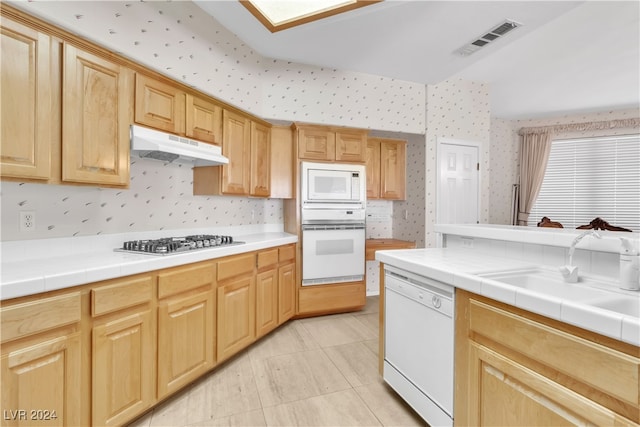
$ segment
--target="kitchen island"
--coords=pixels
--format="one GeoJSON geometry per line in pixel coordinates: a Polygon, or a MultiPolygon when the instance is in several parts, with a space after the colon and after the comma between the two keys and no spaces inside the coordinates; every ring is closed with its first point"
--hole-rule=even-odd
{"type": "MultiPolygon", "coordinates": [[[[618,289],[617,273],[621,233],[601,232],[602,239],[585,238],[578,244],[575,259],[581,271],[582,281],[573,289],[595,297],[588,301],[559,292],[564,286],[558,267],[567,264],[567,249],[581,232],[574,230],[551,231],[516,227],[443,225],[435,228],[443,234],[444,248],[376,252],[376,259],[396,272],[405,272],[411,285],[415,276],[455,287],[455,384],[453,416],[456,425],[512,424],[545,425],[559,421],[573,423],[590,422],[603,425],[640,423],[638,374],[640,368],[640,316],[637,311],[640,293],[618,289]],[[506,283],[494,273],[505,271],[552,277],[548,292],[517,284],[506,283]],[[600,301],[602,297],[625,298],[627,306],[614,310],[595,305],[593,299],[600,301]],[[590,285],[590,280],[598,285],[595,289],[590,285]]],[[[385,305],[384,278],[381,282],[381,369],[385,358],[385,305]]],[[[624,233],[638,248],[638,233],[624,233]]],[[[442,351],[442,346],[435,342],[431,347],[433,352],[442,351]]],[[[412,390],[410,398],[425,396],[412,390]]]]}

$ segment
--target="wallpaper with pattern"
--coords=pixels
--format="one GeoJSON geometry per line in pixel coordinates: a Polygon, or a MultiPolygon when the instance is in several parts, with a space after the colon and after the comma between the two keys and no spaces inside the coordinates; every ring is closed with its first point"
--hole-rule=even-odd
{"type": "Polygon", "coordinates": [[[467,81],[457,78],[453,78],[439,84],[427,86],[426,115],[426,196],[425,243],[426,247],[436,246],[437,242],[434,227],[436,220],[436,166],[437,162],[436,151],[438,138],[447,138],[478,142],[481,146],[480,155],[480,185],[481,189],[480,212],[480,222],[485,223],[489,221],[490,151],[490,115],[489,88],[487,84],[479,82],[467,81]]]}
{"type": "MultiPolygon", "coordinates": [[[[523,127],[533,127],[623,119],[640,117],[640,109],[626,109],[622,110],[611,110],[581,114],[567,115],[545,118],[522,120],[513,120],[491,119],[491,177],[490,202],[491,206],[489,219],[490,223],[503,224],[508,224],[510,221],[512,185],[518,181],[518,162],[520,138],[517,133],[523,127]]],[[[561,138],[573,138],[612,135],[622,135],[630,133],[630,129],[614,129],[610,130],[589,131],[568,133],[556,135],[561,138]]]]}
{"type": "Polygon", "coordinates": [[[22,1],[10,2],[31,13],[78,34],[171,77],[240,108],[267,119],[308,122],[417,133],[424,133],[424,85],[361,73],[303,65],[264,57],[253,50],[191,1],[22,1]]]}
{"type": "Polygon", "coordinates": [[[168,164],[160,161],[132,157],[130,189],[106,189],[94,187],[7,182],[0,183],[0,196],[2,200],[1,237],[2,241],[44,238],[160,230],[165,229],[169,230],[205,227],[216,227],[255,224],[283,224],[282,200],[221,196],[192,196],[193,173],[190,165],[177,163],[168,164]],[[36,230],[20,233],[18,220],[20,211],[34,211],[36,220],[36,230]]]}

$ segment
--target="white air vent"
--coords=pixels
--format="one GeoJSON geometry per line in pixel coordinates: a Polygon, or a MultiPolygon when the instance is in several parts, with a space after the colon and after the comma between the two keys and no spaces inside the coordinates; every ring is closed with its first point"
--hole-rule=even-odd
{"type": "Polygon", "coordinates": [[[522,25],[520,23],[510,20],[505,20],[503,23],[499,24],[493,28],[469,43],[453,52],[462,56],[468,56],[474,53],[481,48],[505,35],[514,29],[522,25]]]}

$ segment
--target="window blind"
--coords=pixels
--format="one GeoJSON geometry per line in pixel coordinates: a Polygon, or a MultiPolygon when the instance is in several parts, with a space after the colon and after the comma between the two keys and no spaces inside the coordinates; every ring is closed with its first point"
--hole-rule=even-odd
{"type": "Polygon", "coordinates": [[[623,136],[560,140],[553,141],[549,160],[540,192],[529,217],[529,226],[535,226],[543,216],[562,223],[565,228],[574,228],[588,223],[598,216],[610,224],[640,232],[640,134],[623,136]]]}

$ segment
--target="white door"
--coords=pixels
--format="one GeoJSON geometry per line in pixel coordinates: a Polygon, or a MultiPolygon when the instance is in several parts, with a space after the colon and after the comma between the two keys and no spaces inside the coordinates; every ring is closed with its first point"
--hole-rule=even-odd
{"type": "Polygon", "coordinates": [[[478,223],[479,188],[478,183],[479,171],[478,146],[443,143],[438,146],[438,182],[437,186],[438,196],[438,211],[437,222],[443,224],[461,224],[478,223]]]}

